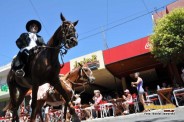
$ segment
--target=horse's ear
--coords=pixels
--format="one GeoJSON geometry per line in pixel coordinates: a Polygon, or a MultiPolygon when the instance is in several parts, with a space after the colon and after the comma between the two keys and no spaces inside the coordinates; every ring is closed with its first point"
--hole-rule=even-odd
{"type": "Polygon", "coordinates": [[[66,20],[62,13],[61,12],[60,17],[62,21],[66,21],[66,20]]]}
{"type": "Polygon", "coordinates": [[[80,63],[78,63],[80,67],[82,67],[84,66],[80,63]]]}
{"type": "Polygon", "coordinates": [[[72,23],[74,24],[72,25],[76,26],[78,24],[78,20],[72,23]]]}

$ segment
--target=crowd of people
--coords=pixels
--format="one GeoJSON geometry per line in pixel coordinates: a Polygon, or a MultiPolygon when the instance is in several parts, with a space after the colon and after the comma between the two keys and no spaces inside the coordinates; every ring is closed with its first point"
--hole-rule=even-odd
{"type": "MultiPolygon", "coordinates": [[[[134,75],[134,76],[136,79],[136,81],[135,82],[131,82],[131,86],[136,88],[137,90],[136,97],[132,95],[136,95],[135,94],[131,93],[129,89],[126,89],[124,90],[122,95],[120,95],[116,94],[116,95],[112,97],[111,95],[107,94],[105,94],[103,95],[100,90],[94,90],[94,94],[92,98],[90,99],[94,102],[89,102],[89,106],[84,107],[86,108],[81,108],[82,104],[82,100],[80,94],[75,94],[73,99],[72,102],[78,116],[86,115],[82,118],[82,117],[80,119],[87,119],[94,118],[92,119],[98,118],[102,116],[100,113],[101,109],[101,105],[105,104],[109,102],[112,102],[112,100],[116,101],[118,99],[122,99],[122,102],[121,100],[120,104],[113,104],[116,109],[120,109],[121,112],[122,110],[122,114],[125,115],[130,114],[130,106],[135,100],[140,102],[142,104],[143,108],[143,111],[148,111],[144,107],[147,104],[145,103],[146,99],[145,96],[147,96],[151,94],[149,87],[146,86],[144,90],[143,85],[143,80],[138,72],[137,71],[134,75]],[[121,107],[118,107],[118,105],[122,106],[121,107]]],[[[44,119],[46,122],[50,121],[52,117],[56,117],[55,113],[54,115],[53,112],[53,107],[47,104],[43,107],[43,113],[44,119]]],[[[24,104],[21,104],[20,110],[20,114],[23,115],[25,115],[25,113],[29,114],[31,113],[31,109],[30,105],[31,103],[31,99],[29,105],[25,107],[24,104]]],[[[5,118],[11,118],[12,116],[12,114],[10,110],[7,110],[6,115],[5,113],[5,118]]],[[[58,112],[57,110],[58,118],[57,116],[59,122],[59,117],[63,117],[63,111],[62,113],[60,109],[58,112]]],[[[162,88],[164,88],[168,87],[168,86],[164,81],[162,84],[162,88]]],[[[110,115],[113,115],[112,111],[111,110],[110,115]]]]}

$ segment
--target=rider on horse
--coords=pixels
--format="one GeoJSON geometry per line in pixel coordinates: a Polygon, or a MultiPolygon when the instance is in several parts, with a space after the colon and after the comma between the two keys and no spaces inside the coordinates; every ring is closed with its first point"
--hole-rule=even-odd
{"type": "Polygon", "coordinates": [[[37,34],[39,31],[40,33],[41,27],[41,23],[39,21],[35,20],[31,20],[29,21],[28,21],[26,25],[26,30],[29,32],[25,33],[22,33],[18,39],[16,40],[16,44],[17,46],[20,50],[17,56],[16,62],[15,60],[13,64],[13,69],[15,70],[15,74],[18,76],[23,77],[25,74],[24,69],[23,71],[24,67],[28,61],[28,59],[30,55],[30,50],[37,46],[41,46],[45,45],[45,44],[42,37],[37,34]]]}

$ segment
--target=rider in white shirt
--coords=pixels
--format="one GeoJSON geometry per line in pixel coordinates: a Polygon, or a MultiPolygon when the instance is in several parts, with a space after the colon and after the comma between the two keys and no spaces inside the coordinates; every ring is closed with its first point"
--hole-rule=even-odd
{"type": "Polygon", "coordinates": [[[28,21],[26,25],[26,30],[29,32],[25,33],[22,33],[18,39],[16,40],[16,44],[17,46],[20,50],[15,61],[13,63],[12,69],[15,70],[15,74],[18,76],[23,77],[25,74],[24,69],[23,71],[24,67],[28,61],[28,59],[30,54],[30,50],[37,46],[41,46],[45,45],[45,44],[41,36],[40,36],[36,33],[40,32],[41,28],[41,23],[39,21],[35,20],[31,20],[29,21],[28,21]]]}

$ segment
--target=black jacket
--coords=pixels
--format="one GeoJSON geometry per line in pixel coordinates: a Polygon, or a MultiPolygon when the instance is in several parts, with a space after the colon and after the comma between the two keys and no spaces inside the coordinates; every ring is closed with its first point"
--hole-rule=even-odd
{"type": "MultiPolygon", "coordinates": [[[[21,49],[28,46],[31,40],[30,41],[29,34],[27,33],[22,33],[18,39],[16,40],[16,44],[19,49],[21,49]]],[[[41,46],[45,45],[45,44],[42,37],[36,34],[37,36],[36,44],[39,46],[41,46]]]]}

